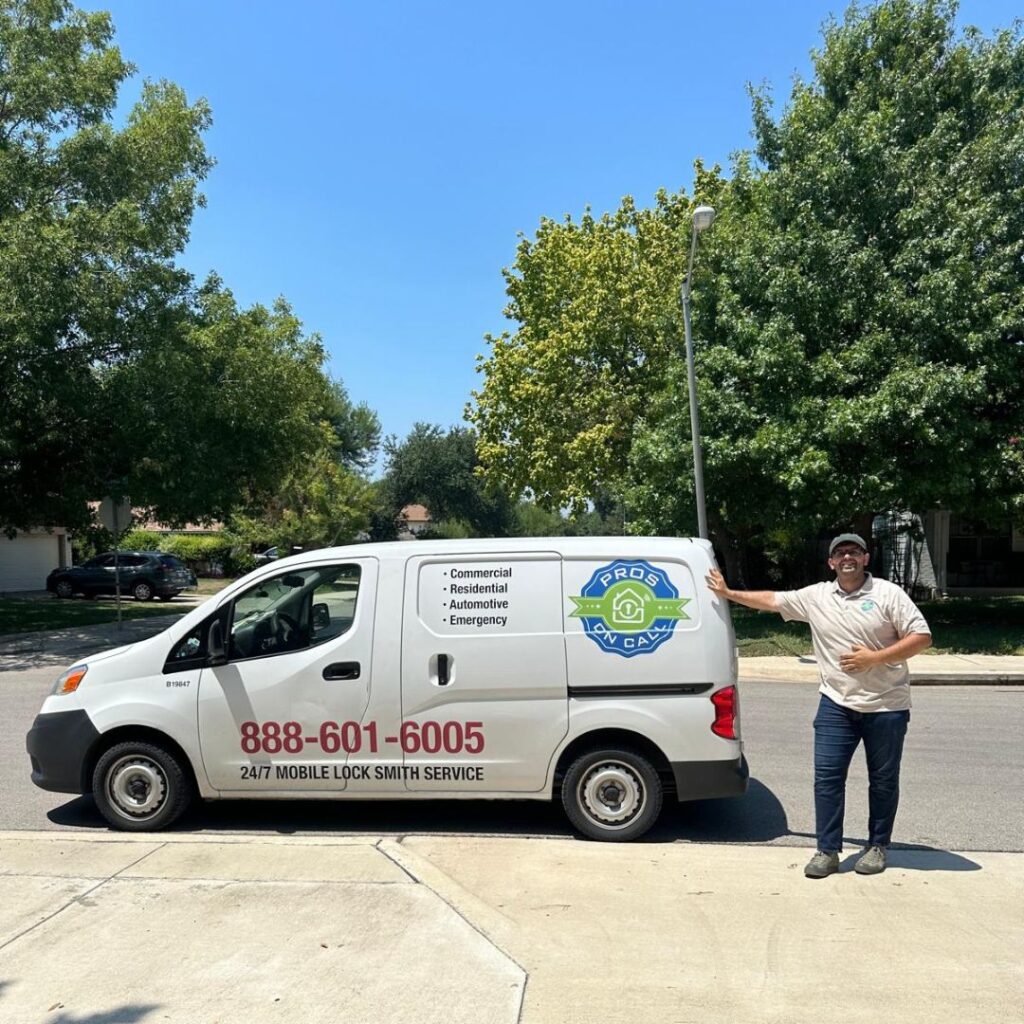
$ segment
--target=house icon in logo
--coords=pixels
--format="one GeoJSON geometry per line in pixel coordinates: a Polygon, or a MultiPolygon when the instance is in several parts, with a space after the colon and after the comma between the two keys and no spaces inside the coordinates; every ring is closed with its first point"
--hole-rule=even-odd
{"type": "Polygon", "coordinates": [[[647,588],[642,589],[631,586],[627,586],[619,590],[612,601],[611,616],[613,626],[622,627],[642,627],[646,616],[645,607],[654,597],[647,588]]]}

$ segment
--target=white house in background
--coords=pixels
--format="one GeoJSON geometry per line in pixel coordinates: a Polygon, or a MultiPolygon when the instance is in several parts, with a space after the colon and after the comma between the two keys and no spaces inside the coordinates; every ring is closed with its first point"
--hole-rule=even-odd
{"type": "Polygon", "coordinates": [[[881,572],[888,580],[934,594],[965,595],[1024,594],[1024,533],[1007,521],[994,525],[987,525],[938,509],[927,511],[923,517],[906,512],[876,517],[873,524],[873,538],[882,550],[881,572]]]}
{"type": "Polygon", "coordinates": [[[413,539],[425,531],[431,525],[431,516],[426,507],[420,504],[411,504],[402,508],[398,516],[399,523],[398,540],[409,540],[413,539]]]}
{"type": "Polygon", "coordinates": [[[50,531],[39,529],[17,532],[13,539],[0,532],[0,594],[44,590],[47,576],[51,570],[68,566],[71,562],[70,538],[65,527],[55,527],[50,531]]]}

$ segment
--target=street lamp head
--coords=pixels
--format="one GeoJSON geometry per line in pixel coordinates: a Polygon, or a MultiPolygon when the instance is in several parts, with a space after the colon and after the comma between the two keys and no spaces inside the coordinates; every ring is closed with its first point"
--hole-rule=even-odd
{"type": "Polygon", "coordinates": [[[693,217],[693,227],[696,232],[702,232],[712,225],[716,216],[716,212],[713,207],[705,205],[701,205],[694,210],[693,217]]]}

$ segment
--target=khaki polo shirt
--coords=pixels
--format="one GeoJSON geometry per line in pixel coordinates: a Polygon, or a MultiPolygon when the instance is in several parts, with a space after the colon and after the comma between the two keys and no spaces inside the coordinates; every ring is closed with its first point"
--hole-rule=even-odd
{"type": "Polygon", "coordinates": [[[918,608],[900,587],[867,574],[863,586],[851,593],[844,592],[837,581],[817,583],[799,590],[776,592],[777,608],[785,620],[808,622],[811,628],[813,647],[821,675],[820,691],[838,704],[856,711],[869,712],[909,709],[911,705],[908,667],[906,661],[887,663],[856,674],[846,673],[840,668],[839,657],[858,645],[878,651],[913,633],[931,634],[931,630],[918,608]]]}

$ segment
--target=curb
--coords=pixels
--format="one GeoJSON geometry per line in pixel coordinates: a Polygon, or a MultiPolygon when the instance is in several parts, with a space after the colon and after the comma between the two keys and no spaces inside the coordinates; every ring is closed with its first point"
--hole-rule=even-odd
{"type": "MultiPolygon", "coordinates": [[[[954,675],[933,675],[911,676],[910,686],[953,686],[966,685],[1015,686],[1024,685],[1024,674],[1007,674],[966,673],[954,675]]],[[[820,685],[819,677],[810,678],[784,674],[772,675],[745,675],[741,672],[739,676],[739,683],[755,683],[774,682],[797,683],[812,685],[820,685]]]]}

